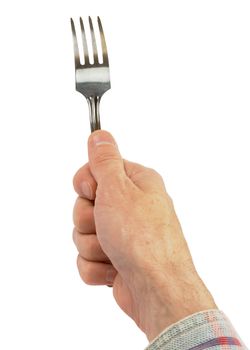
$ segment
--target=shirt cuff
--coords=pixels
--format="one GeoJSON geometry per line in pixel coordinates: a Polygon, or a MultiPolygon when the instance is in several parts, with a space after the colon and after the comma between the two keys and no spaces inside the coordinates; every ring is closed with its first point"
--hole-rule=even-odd
{"type": "Polygon", "coordinates": [[[228,318],[222,311],[216,309],[214,310],[208,310],[193,314],[170,326],[161,333],[158,337],[153,340],[145,350],[203,350],[212,348],[218,350],[220,349],[247,350],[247,349],[237,334],[234,328],[228,318]]]}

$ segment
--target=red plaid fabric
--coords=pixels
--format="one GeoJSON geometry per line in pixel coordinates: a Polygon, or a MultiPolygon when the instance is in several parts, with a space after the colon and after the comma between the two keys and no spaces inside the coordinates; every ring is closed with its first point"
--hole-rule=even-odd
{"type": "Polygon", "coordinates": [[[248,350],[237,334],[234,328],[229,320],[223,312],[219,310],[209,310],[197,313],[190,316],[169,327],[155,339],[151,343],[145,350],[204,350],[208,349],[213,350],[248,350]]]}
{"type": "MultiPolygon", "coordinates": [[[[238,347],[242,347],[241,343],[240,343],[239,339],[230,337],[219,337],[214,339],[213,339],[206,342],[198,345],[189,349],[190,350],[202,350],[210,348],[216,346],[233,345],[237,345],[238,347]]],[[[223,348],[222,346],[221,348],[223,348]]]]}

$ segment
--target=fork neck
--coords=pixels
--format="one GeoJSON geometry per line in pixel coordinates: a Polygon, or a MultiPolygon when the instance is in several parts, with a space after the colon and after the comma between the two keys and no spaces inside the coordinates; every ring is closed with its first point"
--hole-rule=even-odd
{"type": "Polygon", "coordinates": [[[89,107],[89,114],[90,120],[91,132],[101,129],[100,119],[99,108],[100,101],[101,97],[99,96],[92,96],[87,98],[88,103],[89,107]]]}

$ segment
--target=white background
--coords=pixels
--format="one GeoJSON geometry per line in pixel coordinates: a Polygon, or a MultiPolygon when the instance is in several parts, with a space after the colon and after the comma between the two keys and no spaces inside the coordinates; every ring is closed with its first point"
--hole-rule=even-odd
{"type": "Polygon", "coordinates": [[[72,178],[76,170],[87,161],[86,143],[89,131],[87,102],[74,89],[74,73],[72,41],[69,18],[74,18],[100,15],[104,26],[110,57],[112,88],[103,98],[101,108],[102,127],[114,133],[124,158],[153,167],[162,174],[174,203],[199,272],[213,294],[218,305],[230,318],[245,342],[250,345],[249,321],[250,305],[249,261],[249,244],[250,224],[249,220],[250,176],[249,156],[250,84],[250,4],[247,0],[147,1],[56,1],[26,1],[2,1],[0,12],[0,85],[1,89],[0,128],[1,179],[0,184],[0,348],[5,350],[24,349],[143,349],[148,343],[142,332],[116,305],[110,288],[86,286],[79,278],[75,262],[77,254],[72,238],[72,208],[76,197],[72,185],[72,178]]]}

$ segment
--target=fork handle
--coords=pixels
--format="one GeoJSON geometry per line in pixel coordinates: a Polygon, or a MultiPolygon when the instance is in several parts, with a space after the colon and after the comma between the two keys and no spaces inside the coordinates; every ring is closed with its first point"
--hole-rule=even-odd
{"type": "Polygon", "coordinates": [[[88,97],[87,99],[89,107],[89,112],[90,122],[91,132],[93,132],[96,130],[97,130],[101,129],[100,118],[99,108],[101,96],[93,96],[92,97],[88,97]]]}

